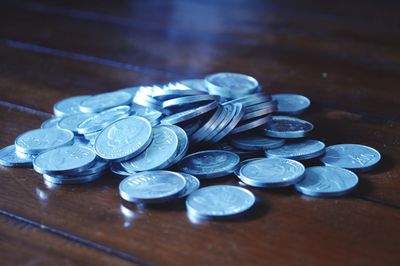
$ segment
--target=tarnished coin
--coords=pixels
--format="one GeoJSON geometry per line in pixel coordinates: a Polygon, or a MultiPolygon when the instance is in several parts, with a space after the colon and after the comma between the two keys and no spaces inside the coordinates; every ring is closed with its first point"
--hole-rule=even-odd
{"type": "Polygon", "coordinates": [[[306,136],[314,127],[310,122],[297,118],[285,116],[273,116],[271,121],[266,126],[264,130],[264,134],[269,137],[286,138],[301,138],[306,136]]]}
{"type": "Polygon", "coordinates": [[[224,72],[209,75],[205,77],[205,81],[210,94],[219,95],[226,98],[236,98],[256,92],[259,85],[258,81],[252,77],[244,74],[236,73],[224,72]]]}
{"type": "Polygon", "coordinates": [[[200,116],[208,112],[213,110],[218,107],[218,102],[215,101],[210,103],[203,106],[188,110],[171,115],[164,118],[161,121],[162,124],[177,124],[200,116]]]}
{"type": "Polygon", "coordinates": [[[86,99],[90,97],[90,96],[85,95],[83,96],[76,96],[64,99],[56,103],[53,108],[54,113],[57,117],[79,113],[81,112],[79,107],[81,102],[86,99]]]}
{"type": "Polygon", "coordinates": [[[186,181],[184,177],[178,173],[167,171],[147,171],[132,175],[126,178],[120,183],[119,188],[120,195],[124,200],[132,202],[141,202],[146,203],[163,202],[175,198],[185,189],[186,181]]]}
{"type": "Polygon", "coordinates": [[[26,132],[16,138],[15,143],[15,147],[17,151],[28,154],[38,154],[44,151],[67,145],[73,145],[74,135],[71,131],[63,129],[55,128],[46,128],[44,129],[37,129],[26,132]]]}
{"type": "Polygon", "coordinates": [[[78,125],[82,123],[84,121],[92,117],[93,116],[92,114],[82,113],[76,113],[78,114],[74,114],[66,116],[65,116],[59,121],[57,125],[59,128],[66,129],[71,131],[75,134],[78,134],[78,125]]]}
{"type": "Polygon", "coordinates": [[[214,186],[210,186],[199,189],[189,195],[186,201],[186,207],[189,214],[199,218],[213,218],[234,216],[244,212],[252,207],[255,202],[255,197],[251,192],[246,189],[239,187],[228,185],[218,185],[214,186]]]}
{"type": "Polygon", "coordinates": [[[130,106],[125,105],[121,106],[118,106],[99,113],[95,115],[92,115],[77,125],[77,132],[80,134],[87,134],[102,130],[107,126],[112,123],[119,119],[126,117],[130,114],[130,106]]]}
{"type": "Polygon", "coordinates": [[[58,122],[60,121],[62,117],[55,117],[51,118],[45,121],[41,124],[41,128],[52,128],[57,127],[58,122]]]}
{"type": "Polygon", "coordinates": [[[230,138],[230,144],[236,148],[246,150],[253,151],[271,149],[277,148],[282,146],[286,143],[284,139],[270,138],[253,134],[249,134],[251,135],[234,135],[234,136],[230,138]]]}
{"type": "Polygon", "coordinates": [[[302,179],[304,174],[305,168],[302,164],[296,161],[288,159],[278,158],[263,158],[265,159],[254,160],[247,163],[243,165],[240,169],[238,177],[246,184],[256,187],[283,187],[292,185],[297,183],[302,179]]]}
{"type": "Polygon", "coordinates": [[[89,97],[81,102],[79,107],[81,112],[88,113],[97,113],[117,106],[124,105],[129,105],[132,101],[132,95],[124,91],[116,91],[114,92],[104,93],[89,97]]]}
{"type": "Polygon", "coordinates": [[[306,140],[292,143],[288,143],[278,148],[270,149],[265,151],[266,157],[275,158],[285,158],[297,160],[306,160],[314,158],[319,157],[324,154],[325,150],[325,145],[323,142],[316,140],[306,140]]]}
{"type": "Polygon", "coordinates": [[[86,169],[92,166],[96,161],[96,155],[92,149],[79,145],[69,146],[61,147],[44,152],[38,155],[33,161],[33,166],[36,172],[43,174],[50,174],[48,175],[56,174],[62,175],[75,174],[81,172],[86,169]]]}
{"type": "Polygon", "coordinates": [[[178,165],[179,169],[184,172],[191,174],[201,179],[202,178],[207,179],[220,177],[228,175],[233,172],[240,162],[240,157],[236,154],[231,152],[219,150],[208,150],[191,154],[185,157],[178,165]]]}
{"type": "Polygon", "coordinates": [[[0,150],[0,165],[8,167],[28,167],[32,166],[32,162],[33,158],[31,155],[18,153],[15,148],[15,145],[10,145],[0,150]]]}
{"type": "Polygon", "coordinates": [[[327,166],[335,166],[339,167],[344,168],[358,172],[362,172],[370,170],[377,165],[381,158],[380,153],[376,150],[370,147],[362,145],[356,144],[340,144],[327,147],[325,154],[320,160],[327,166]]]}
{"type": "Polygon", "coordinates": [[[182,198],[187,196],[194,192],[195,191],[200,187],[200,181],[194,176],[186,173],[180,172],[178,173],[184,177],[186,181],[186,185],[184,190],[180,193],[179,192],[178,198],[182,198]]]}
{"type": "Polygon", "coordinates": [[[314,167],[306,168],[304,179],[295,185],[296,190],[300,192],[305,195],[311,196],[322,197],[327,197],[342,196],[348,194],[354,190],[358,183],[358,179],[357,175],[350,171],[342,168],[337,167],[325,166],[318,166],[314,167]]]}
{"type": "Polygon", "coordinates": [[[121,161],[128,160],[139,154],[148,147],[152,139],[152,127],[149,121],[144,118],[137,116],[133,116],[121,119],[106,127],[97,137],[95,141],[95,149],[98,156],[104,159],[121,161]]]}
{"type": "Polygon", "coordinates": [[[153,140],[146,150],[137,156],[127,161],[122,162],[121,165],[126,171],[131,172],[137,172],[151,170],[162,169],[169,165],[171,161],[175,158],[178,150],[178,138],[174,130],[171,129],[166,126],[158,126],[153,128],[153,140]]]}
{"type": "Polygon", "coordinates": [[[301,95],[285,93],[286,94],[273,94],[271,95],[273,100],[277,101],[277,112],[281,113],[294,114],[294,115],[299,114],[303,112],[310,106],[311,102],[307,97],[301,95]]]}

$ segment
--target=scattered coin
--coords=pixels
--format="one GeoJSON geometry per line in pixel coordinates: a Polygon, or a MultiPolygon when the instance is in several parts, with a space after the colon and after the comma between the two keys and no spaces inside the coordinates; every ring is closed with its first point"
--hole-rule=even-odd
{"type": "Polygon", "coordinates": [[[285,143],[285,139],[270,138],[262,136],[257,135],[253,133],[254,134],[248,135],[235,135],[230,138],[230,144],[236,148],[244,150],[255,151],[261,150],[263,151],[267,149],[272,149],[280,147],[284,145],[285,143]]]}
{"type": "Polygon", "coordinates": [[[188,196],[200,187],[200,182],[195,176],[185,173],[181,172],[177,172],[184,177],[186,181],[186,185],[184,190],[178,195],[178,198],[182,198],[188,196]]]}
{"type": "Polygon", "coordinates": [[[316,140],[311,140],[307,139],[309,140],[305,140],[292,143],[288,143],[278,148],[272,149],[267,149],[265,152],[266,157],[275,158],[285,158],[297,160],[306,160],[315,158],[319,157],[323,155],[325,151],[325,145],[323,142],[316,140]]]}
{"type": "Polygon", "coordinates": [[[314,127],[311,123],[301,119],[292,117],[284,116],[273,116],[271,122],[267,124],[264,130],[264,134],[269,137],[286,138],[301,138],[306,136],[314,127]]]}
{"type": "Polygon", "coordinates": [[[31,167],[33,158],[31,155],[16,152],[15,145],[10,145],[0,150],[0,165],[8,167],[31,167]]]}
{"type": "Polygon", "coordinates": [[[122,91],[117,91],[113,92],[104,93],[89,97],[80,102],[79,108],[81,112],[88,113],[95,113],[103,111],[117,106],[124,105],[129,105],[132,100],[132,96],[128,92],[122,91]]]}
{"type": "Polygon", "coordinates": [[[294,115],[299,114],[303,112],[310,106],[311,102],[307,97],[301,95],[285,93],[286,94],[273,94],[271,95],[273,100],[277,101],[277,112],[281,113],[292,114],[294,115]]]}
{"type": "Polygon", "coordinates": [[[90,97],[85,95],[83,96],[76,96],[64,99],[56,103],[53,108],[54,114],[58,117],[68,115],[70,115],[81,112],[79,107],[81,102],[86,99],[90,97]]]}

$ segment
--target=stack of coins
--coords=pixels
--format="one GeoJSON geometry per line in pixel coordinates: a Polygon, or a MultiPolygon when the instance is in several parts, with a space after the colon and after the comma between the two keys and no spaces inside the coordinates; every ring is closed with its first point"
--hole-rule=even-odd
{"type": "Polygon", "coordinates": [[[124,178],[119,187],[120,197],[129,202],[149,204],[166,202],[187,197],[186,206],[189,215],[201,219],[228,217],[236,216],[251,208],[255,202],[255,197],[250,191],[242,187],[223,185],[208,186],[200,189],[200,180],[204,180],[236,175],[243,185],[260,188],[275,188],[293,186],[301,193],[310,196],[340,196],[352,192],[359,182],[356,173],[371,170],[379,161],[381,156],[375,149],[357,144],[340,144],[326,147],[322,141],[306,138],[314,127],[310,122],[292,116],[304,112],[310,105],[310,100],[304,96],[295,94],[281,94],[269,95],[261,91],[258,81],[250,76],[237,73],[214,73],[202,79],[184,80],[163,85],[133,87],[96,95],[77,96],[65,99],[54,105],[54,117],[44,122],[40,128],[29,131],[17,137],[14,144],[0,150],[0,164],[9,167],[33,167],[35,171],[43,175],[43,181],[55,184],[78,184],[93,181],[99,178],[108,170],[124,178]],[[304,161],[319,158],[322,166],[304,167],[304,161]],[[211,150],[204,150],[205,145],[212,146],[211,150]]]}

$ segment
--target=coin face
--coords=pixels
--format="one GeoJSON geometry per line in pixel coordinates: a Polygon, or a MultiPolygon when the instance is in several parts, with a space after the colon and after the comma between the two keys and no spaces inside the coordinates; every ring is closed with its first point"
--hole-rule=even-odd
{"type": "Polygon", "coordinates": [[[41,124],[41,128],[52,128],[57,127],[58,122],[61,120],[61,117],[55,117],[51,118],[45,121],[41,124]]]}
{"type": "Polygon", "coordinates": [[[306,168],[304,179],[295,185],[296,190],[297,190],[303,194],[310,196],[325,197],[346,195],[354,190],[358,183],[358,179],[357,175],[350,171],[342,168],[329,166],[318,166],[306,168]]]}
{"type": "Polygon", "coordinates": [[[267,124],[264,130],[264,134],[269,137],[286,138],[302,138],[314,128],[312,124],[304,120],[292,117],[284,116],[273,116],[271,121],[267,124]]]}
{"type": "Polygon", "coordinates": [[[205,79],[210,94],[219,95],[223,97],[230,98],[236,98],[250,94],[256,92],[259,86],[259,84],[257,80],[250,76],[238,73],[222,72],[208,75],[205,79]]]}
{"type": "Polygon", "coordinates": [[[215,186],[210,186],[199,189],[189,195],[186,201],[186,206],[189,213],[198,217],[202,217],[206,218],[232,216],[239,214],[247,210],[253,206],[255,202],[255,196],[249,191],[243,188],[227,185],[217,185],[215,186]]]}
{"type": "Polygon", "coordinates": [[[32,166],[32,162],[33,158],[31,155],[18,153],[15,148],[15,145],[10,145],[0,150],[0,165],[10,167],[27,167],[32,166]]]}
{"type": "Polygon", "coordinates": [[[219,150],[208,150],[191,154],[187,156],[180,162],[178,166],[182,172],[191,174],[199,178],[214,178],[218,177],[225,176],[233,172],[238,165],[240,161],[240,157],[236,154],[231,152],[219,150]]]}
{"type": "Polygon", "coordinates": [[[200,187],[200,181],[194,176],[186,173],[180,172],[178,173],[184,177],[186,181],[186,185],[184,190],[180,193],[178,197],[181,198],[185,197],[189,195],[195,191],[200,187]]]}
{"type": "Polygon", "coordinates": [[[74,114],[79,113],[81,112],[79,107],[81,102],[86,99],[90,97],[90,96],[85,95],[83,96],[76,96],[64,99],[56,103],[53,108],[54,113],[57,117],[74,114]]]}
{"type": "Polygon", "coordinates": [[[277,101],[277,112],[281,113],[294,114],[299,114],[303,112],[310,106],[311,102],[307,97],[301,95],[295,94],[273,94],[271,95],[273,100],[277,101]]]}
{"type": "Polygon", "coordinates": [[[94,115],[90,114],[82,113],[78,113],[76,114],[68,115],[63,117],[58,123],[57,126],[60,128],[69,130],[76,134],[78,133],[78,125],[80,124],[84,121],[88,119],[94,115]]]}
{"type": "Polygon", "coordinates": [[[23,153],[32,154],[37,154],[41,152],[59,147],[66,145],[71,145],[74,139],[74,135],[71,131],[63,129],[55,128],[46,128],[42,129],[37,129],[26,132],[16,138],[15,144],[16,150],[23,153]]]}
{"type": "Polygon", "coordinates": [[[98,156],[107,160],[117,160],[121,161],[130,159],[142,152],[150,143],[152,139],[152,127],[147,119],[137,116],[131,116],[117,121],[104,129],[97,137],[95,141],[95,149],[98,156]]]}
{"type": "Polygon", "coordinates": [[[177,153],[178,149],[178,138],[174,130],[171,129],[166,126],[158,126],[153,129],[153,139],[150,145],[142,153],[135,157],[127,161],[121,163],[124,169],[129,172],[133,171],[135,172],[158,169],[161,169],[168,165],[175,157],[177,153]]]}
{"type": "Polygon", "coordinates": [[[124,179],[119,186],[120,196],[127,201],[136,202],[161,202],[178,196],[179,193],[185,189],[186,181],[184,177],[178,173],[167,171],[147,171],[131,175],[124,179]]]}
{"type": "Polygon", "coordinates": [[[79,107],[81,112],[88,113],[95,113],[103,111],[117,106],[124,105],[129,105],[132,100],[132,96],[128,92],[122,91],[117,91],[113,92],[104,93],[89,97],[81,102],[79,107]]]}
{"type": "Polygon", "coordinates": [[[265,151],[266,156],[272,158],[285,158],[297,160],[305,160],[315,158],[320,156],[324,154],[325,150],[325,145],[322,141],[314,140],[307,139],[309,140],[305,140],[292,143],[288,143],[280,147],[274,149],[270,149],[265,151]]]}
{"type": "Polygon", "coordinates": [[[95,163],[96,155],[93,150],[80,145],[74,145],[72,146],[68,146],[56,148],[40,154],[34,159],[33,164],[35,171],[40,173],[51,174],[72,174],[88,168],[95,163]]]}
{"type": "Polygon", "coordinates": [[[370,147],[362,145],[356,144],[340,144],[327,147],[325,154],[321,159],[324,165],[331,166],[335,166],[348,169],[359,172],[366,171],[371,169],[378,164],[381,158],[380,153],[376,150],[370,147]]]}
{"type": "Polygon", "coordinates": [[[254,160],[244,164],[241,168],[239,172],[239,178],[245,183],[252,186],[259,187],[282,187],[292,185],[300,181],[303,177],[305,171],[305,167],[300,163],[296,161],[288,159],[278,158],[266,158],[264,159],[254,160]]]}

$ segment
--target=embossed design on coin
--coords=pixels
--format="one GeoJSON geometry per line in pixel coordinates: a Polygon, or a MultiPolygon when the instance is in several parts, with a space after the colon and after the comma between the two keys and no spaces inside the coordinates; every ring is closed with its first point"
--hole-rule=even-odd
{"type": "Polygon", "coordinates": [[[58,122],[57,126],[60,128],[69,130],[76,134],[78,133],[78,126],[79,124],[93,116],[92,114],[78,113],[77,114],[73,114],[71,115],[65,116],[58,122]]]}
{"type": "Polygon", "coordinates": [[[292,117],[284,116],[273,116],[271,121],[267,124],[264,130],[264,134],[269,137],[286,138],[301,138],[311,131],[314,127],[310,122],[300,119],[292,117]]]}
{"type": "Polygon", "coordinates": [[[74,114],[79,113],[81,112],[79,108],[81,102],[86,99],[90,97],[90,96],[85,95],[83,96],[76,96],[64,99],[56,103],[53,108],[54,113],[57,117],[74,114]]]}
{"type": "Polygon", "coordinates": [[[32,161],[33,157],[31,155],[18,153],[17,152],[15,148],[15,145],[10,145],[0,150],[0,165],[10,167],[27,167],[32,166],[32,161]]]}

